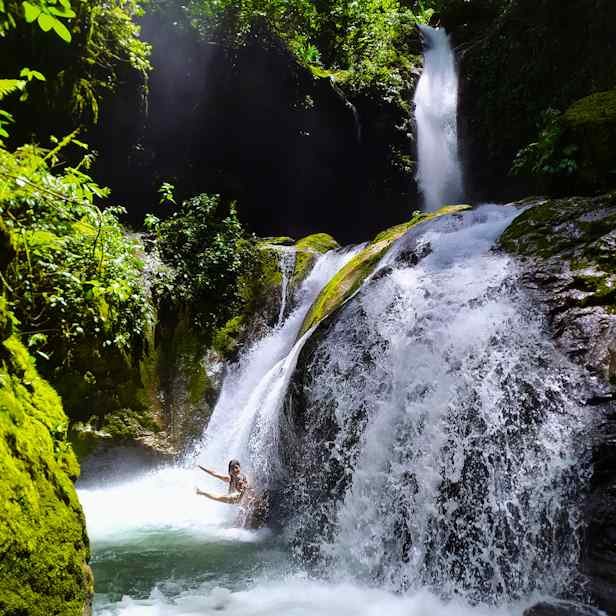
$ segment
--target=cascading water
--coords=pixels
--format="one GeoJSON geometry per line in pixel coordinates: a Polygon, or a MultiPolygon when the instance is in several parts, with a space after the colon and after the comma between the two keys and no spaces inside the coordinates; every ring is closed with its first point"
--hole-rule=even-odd
{"type": "Polygon", "coordinates": [[[355,253],[355,249],[344,251],[331,251],[319,259],[308,277],[299,290],[296,299],[298,306],[288,317],[282,326],[254,345],[238,365],[233,368],[225,380],[220,397],[204,435],[202,444],[195,455],[200,464],[212,466],[220,465],[220,461],[230,458],[239,458],[254,475],[259,484],[266,485],[275,479],[277,460],[277,440],[279,411],[299,353],[307,336],[296,339],[305,315],[321,289],[330,279],[355,253]]]}
{"type": "Polygon", "coordinates": [[[321,258],[295,298],[296,307],[282,324],[253,346],[230,371],[199,450],[191,460],[215,468],[235,456],[266,486],[283,476],[287,482],[286,509],[292,510],[282,542],[266,532],[233,528],[232,508],[195,497],[192,486],[209,480],[187,467],[163,469],[127,484],[80,492],[94,545],[96,582],[103,591],[95,605],[98,616],[186,616],[224,612],[234,616],[273,614],[369,616],[386,610],[395,616],[520,616],[526,607],[540,598],[562,596],[583,600],[583,584],[575,568],[579,557],[580,495],[589,471],[583,446],[585,375],[560,356],[547,337],[542,319],[518,287],[518,271],[513,260],[491,250],[496,238],[518,212],[507,206],[483,206],[474,211],[420,225],[398,241],[380,263],[376,273],[323,331],[296,339],[305,314],[320,289],[353,253],[331,253],[321,258]],[[305,341],[311,340],[301,367],[307,383],[302,404],[296,397],[279,415],[305,341]],[[135,583],[128,575],[141,570],[135,583]],[[144,562],[155,561],[151,572],[144,562]]]}
{"type": "Polygon", "coordinates": [[[436,29],[425,26],[419,26],[424,40],[424,68],[416,89],[414,100],[417,131],[417,156],[418,164],[416,178],[425,202],[425,209],[431,211],[447,204],[458,203],[463,197],[463,182],[458,150],[457,119],[458,80],[456,71],[454,55],[446,32],[442,29],[436,29]]]}
{"type": "Polygon", "coordinates": [[[281,289],[281,303],[277,322],[277,326],[279,327],[283,324],[287,304],[289,285],[290,280],[294,270],[296,258],[296,251],[294,247],[277,246],[276,248],[279,258],[279,265],[282,276],[281,289]]]}
{"type": "Polygon", "coordinates": [[[471,603],[508,604],[535,594],[556,596],[579,586],[576,567],[579,555],[580,492],[589,472],[584,456],[584,376],[557,352],[547,338],[543,321],[517,287],[518,271],[510,258],[491,251],[492,244],[517,213],[513,207],[483,206],[476,211],[432,223],[423,235],[411,232],[381,262],[381,271],[346,308],[318,343],[306,370],[310,376],[300,424],[309,428],[296,454],[302,469],[292,477],[289,496],[298,515],[291,521],[297,549],[324,570],[395,590],[418,591],[428,589],[442,597],[463,597],[471,603]]]}
{"type": "MultiPolygon", "coordinates": [[[[328,616],[372,616],[385,611],[392,616],[517,616],[538,599],[557,596],[583,601],[585,588],[577,570],[580,530],[580,496],[590,471],[584,446],[585,416],[581,409],[587,376],[563,358],[549,341],[542,318],[519,288],[516,263],[493,250],[494,241],[518,212],[510,206],[482,206],[474,211],[421,224],[397,241],[359,292],[325,325],[298,338],[302,321],[320,290],[358,250],[330,252],[320,258],[294,298],[294,310],[287,310],[287,285],[293,265],[281,254],[283,281],[278,325],[248,349],[226,375],[221,395],[199,446],[183,465],[163,468],[126,482],[79,490],[93,547],[97,595],[94,607],[96,616],[194,616],[198,614],[328,616]],[[275,488],[286,531],[281,536],[234,527],[234,509],[194,495],[195,483],[221,493],[226,487],[193,468],[196,462],[223,471],[227,459],[238,457],[258,487],[275,488]]],[[[422,28],[426,44],[425,69],[416,94],[419,163],[418,180],[429,210],[460,198],[462,189],[455,125],[456,78],[453,57],[444,31],[422,28]]]]}

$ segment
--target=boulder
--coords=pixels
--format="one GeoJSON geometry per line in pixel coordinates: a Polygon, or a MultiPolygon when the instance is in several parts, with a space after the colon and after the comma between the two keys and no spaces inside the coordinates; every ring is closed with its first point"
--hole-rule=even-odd
{"type": "MultiPolygon", "coordinates": [[[[566,354],[594,375],[595,391],[587,401],[587,410],[595,416],[591,433],[593,473],[584,511],[587,527],[582,547],[581,570],[589,578],[589,589],[594,603],[611,614],[616,611],[616,460],[616,192],[592,198],[573,197],[554,200],[539,199],[526,201],[521,205],[527,208],[502,235],[500,243],[503,248],[522,257],[523,280],[532,295],[544,306],[555,341],[566,354]]],[[[544,607],[533,608],[528,614],[576,613],[544,607]]]]}
{"type": "Polygon", "coordinates": [[[93,579],[88,565],[89,549],[84,517],[73,483],[79,472],[79,466],[66,437],[68,421],[56,392],[37,373],[33,360],[15,335],[4,340],[0,348],[0,462],[2,469],[0,480],[0,613],[6,616],[48,616],[52,615],[79,616],[90,613],[90,605],[93,592],[93,579]]]}

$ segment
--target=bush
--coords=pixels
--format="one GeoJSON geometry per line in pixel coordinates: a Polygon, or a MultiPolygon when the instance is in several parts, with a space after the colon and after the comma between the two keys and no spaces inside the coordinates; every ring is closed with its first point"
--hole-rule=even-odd
{"type": "MultiPolygon", "coordinates": [[[[93,159],[87,153],[76,167],[60,167],[60,153],[70,144],[86,148],[71,135],[50,151],[31,145],[21,147],[12,153],[0,148],[0,215],[13,235],[16,255],[10,264],[2,281],[9,306],[18,320],[23,336],[31,351],[41,358],[43,368],[64,372],[73,363],[75,346],[87,347],[93,356],[99,356],[106,350],[119,352],[128,358],[141,345],[149,317],[147,303],[141,276],[142,264],[137,255],[135,243],[128,238],[118,219],[121,208],[99,209],[93,201],[107,196],[108,191],[96,185],[86,173],[93,159]]],[[[86,366],[78,366],[84,374],[84,379],[93,378],[86,366]]]]}
{"type": "Polygon", "coordinates": [[[563,141],[563,129],[561,123],[561,113],[557,110],[550,108],[543,112],[538,126],[539,132],[536,140],[519,150],[512,164],[511,173],[515,175],[547,176],[560,177],[571,176],[577,171],[575,156],[577,149],[576,145],[566,145],[563,141]]]}
{"type": "Polygon", "coordinates": [[[202,194],[184,202],[178,211],[165,221],[157,225],[157,246],[162,260],[170,269],[159,272],[155,290],[160,302],[187,308],[195,325],[205,337],[211,336],[215,330],[227,321],[242,305],[240,275],[250,270],[254,265],[255,244],[253,238],[249,237],[238,219],[235,204],[223,201],[219,195],[202,194]]]}

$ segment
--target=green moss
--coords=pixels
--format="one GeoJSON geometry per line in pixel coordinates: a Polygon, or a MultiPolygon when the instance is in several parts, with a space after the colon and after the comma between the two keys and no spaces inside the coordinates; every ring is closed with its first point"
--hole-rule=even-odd
{"type": "Polygon", "coordinates": [[[307,236],[301,239],[295,244],[296,254],[294,269],[291,279],[291,289],[297,288],[309,273],[314,265],[318,254],[323,254],[334,249],[339,248],[339,244],[331,235],[324,233],[320,233],[307,236]]]}
{"type": "Polygon", "coordinates": [[[15,336],[2,342],[0,376],[0,509],[0,613],[7,616],[47,616],[52,615],[81,616],[93,592],[91,573],[87,564],[89,551],[84,518],[71,478],[78,474],[78,467],[70,445],[66,441],[67,420],[57,394],[37,373],[32,359],[15,336]]]}
{"type": "Polygon", "coordinates": [[[562,123],[565,141],[574,145],[576,149],[576,159],[577,167],[576,178],[582,190],[593,189],[606,189],[616,185],[616,89],[593,94],[575,102],[565,113],[562,118],[562,123]]]}
{"type": "Polygon", "coordinates": [[[287,236],[277,236],[275,237],[271,237],[261,238],[260,243],[262,245],[276,245],[289,246],[293,245],[296,241],[292,238],[287,236]]]}
{"type": "Polygon", "coordinates": [[[224,357],[230,357],[234,355],[238,348],[243,328],[245,323],[245,319],[243,315],[239,315],[229,320],[225,325],[216,332],[213,338],[213,346],[214,350],[224,357]]]}
{"type": "Polygon", "coordinates": [[[300,336],[337,309],[358,290],[365,280],[373,271],[380,259],[393,242],[400,237],[413,226],[425,221],[438,217],[459,212],[471,207],[467,205],[457,205],[453,206],[446,206],[434,212],[426,213],[416,213],[411,220],[386,230],[378,234],[371,243],[345,265],[329,282],[320,293],[310,309],[302,325],[300,336]]]}
{"type": "Polygon", "coordinates": [[[564,122],[572,127],[590,124],[594,123],[603,124],[607,122],[616,123],[616,89],[607,91],[599,92],[583,98],[572,104],[565,113],[563,117],[564,122]]]}
{"type": "Polygon", "coordinates": [[[340,247],[338,243],[331,235],[324,233],[317,233],[304,237],[296,242],[295,246],[298,251],[309,250],[322,254],[329,251],[340,247]]]}
{"type": "Polygon", "coordinates": [[[514,220],[502,235],[499,241],[501,246],[511,253],[528,256],[550,257],[560,255],[567,257],[574,268],[578,269],[586,264],[595,264],[599,262],[609,271],[614,271],[615,266],[611,244],[604,238],[616,228],[616,192],[594,198],[574,197],[542,201],[529,208],[514,220]]]}
{"type": "Polygon", "coordinates": [[[160,432],[160,427],[155,419],[150,412],[146,411],[139,412],[128,409],[124,409],[106,414],[97,428],[101,431],[109,435],[115,441],[131,440],[139,437],[143,435],[147,432],[160,432]]]}
{"type": "Polygon", "coordinates": [[[567,263],[572,272],[573,284],[582,293],[577,301],[580,306],[602,306],[612,313],[616,308],[616,260],[614,256],[614,234],[616,230],[616,192],[592,198],[576,197],[540,202],[517,217],[501,237],[499,244],[509,252],[527,257],[539,257],[543,259],[556,259],[560,262],[567,263]]]}

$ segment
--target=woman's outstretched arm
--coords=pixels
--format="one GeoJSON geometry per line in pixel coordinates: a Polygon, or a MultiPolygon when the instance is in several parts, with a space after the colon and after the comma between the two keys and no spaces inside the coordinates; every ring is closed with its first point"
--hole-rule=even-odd
{"type": "Polygon", "coordinates": [[[208,474],[218,479],[227,483],[229,483],[230,479],[231,478],[227,475],[222,475],[215,472],[200,465],[198,465],[198,469],[199,468],[208,474]]]}
{"type": "Polygon", "coordinates": [[[227,504],[235,504],[239,502],[242,495],[239,493],[233,493],[226,495],[216,495],[203,491],[196,487],[196,493],[211,499],[215,501],[227,504]]]}

